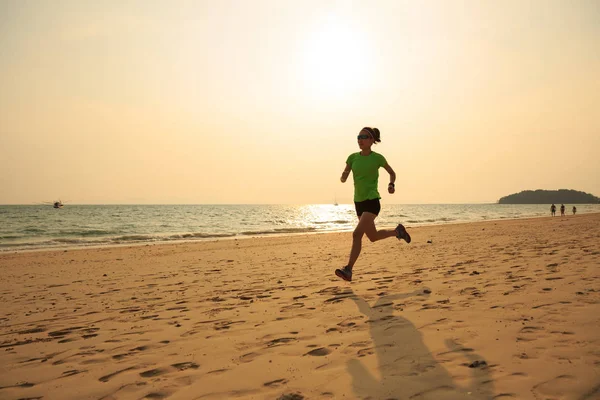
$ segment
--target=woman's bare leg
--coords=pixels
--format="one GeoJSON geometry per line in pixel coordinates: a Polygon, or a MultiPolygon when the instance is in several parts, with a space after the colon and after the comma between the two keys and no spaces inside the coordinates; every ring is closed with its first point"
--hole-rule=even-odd
{"type": "Polygon", "coordinates": [[[369,212],[364,212],[359,219],[359,222],[353,233],[352,246],[347,267],[351,271],[360,254],[362,246],[362,237],[366,234],[370,241],[373,242],[390,237],[396,237],[397,233],[395,229],[377,230],[374,222],[377,215],[369,212]]]}

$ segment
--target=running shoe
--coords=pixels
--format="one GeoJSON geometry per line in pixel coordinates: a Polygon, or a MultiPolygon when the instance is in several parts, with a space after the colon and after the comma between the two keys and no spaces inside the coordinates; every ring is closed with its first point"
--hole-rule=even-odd
{"type": "Polygon", "coordinates": [[[347,281],[352,281],[352,270],[347,268],[347,266],[341,269],[337,269],[335,270],[335,274],[339,277],[347,281]]]}
{"type": "Polygon", "coordinates": [[[399,240],[402,239],[409,243],[411,242],[411,237],[402,224],[399,224],[396,228],[395,230],[397,234],[396,236],[399,240]]]}

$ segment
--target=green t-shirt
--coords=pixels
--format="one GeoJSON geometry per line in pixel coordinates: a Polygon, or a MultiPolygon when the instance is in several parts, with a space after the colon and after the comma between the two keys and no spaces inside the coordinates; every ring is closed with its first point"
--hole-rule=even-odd
{"type": "Polygon", "coordinates": [[[353,153],[347,158],[346,163],[351,166],[354,182],[354,201],[357,202],[374,199],[380,199],[381,197],[378,192],[378,169],[388,164],[385,157],[378,153],[372,152],[367,156],[361,156],[360,153],[353,153]]]}

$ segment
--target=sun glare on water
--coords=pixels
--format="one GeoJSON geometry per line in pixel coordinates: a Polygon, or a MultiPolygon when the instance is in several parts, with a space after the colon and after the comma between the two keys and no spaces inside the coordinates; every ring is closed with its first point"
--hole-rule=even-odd
{"type": "Polygon", "coordinates": [[[305,88],[313,95],[330,98],[347,96],[363,89],[370,85],[374,71],[371,67],[373,61],[367,33],[357,24],[350,20],[344,20],[335,15],[330,15],[318,21],[310,31],[304,43],[302,73],[304,77],[305,88]]]}

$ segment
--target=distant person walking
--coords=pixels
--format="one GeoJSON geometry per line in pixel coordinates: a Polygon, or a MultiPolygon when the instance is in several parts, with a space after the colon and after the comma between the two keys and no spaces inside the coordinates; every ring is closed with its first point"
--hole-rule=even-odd
{"type": "Polygon", "coordinates": [[[565,214],[565,205],[563,204],[562,203],[560,208],[561,214],[561,216],[564,216],[565,214]]]}
{"type": "Polygon", "coordinates": [[[573,215],[575,215],[577,211],[577,210],[576,206],[573,206],[572,211],[573,215]]]}
{"type": "Polygon", "coordinates": [[[555,216],[556,211],[556,207],[553,203],[550,208],[551,214],[553,216],[555,216]]]}
{"type": "Polygon", "coordinates": [[[340,178],[341,182],[345,183],[352,170],[354,183],[354,198],[355,208],[358,218],[358,223],[352,235],[352,244],[348,263],[344,268],[334,270],[337,276],[347,281],[351,281],[353,267],[360,254],[362,245],[362,238],[366,234],[370,241],[373,242],[391,237],[402,239],[410,244],[411,238],[404,226],[400,224],[394,229],[377,230],[374,222],[381,209],[378,187],[379,168],[383,167],[390,174],[390,182],[388,186],[388,193],[393,194],[395,190],[395,183],[396,175],[393,169],[387,162],[384,156],[371,150],[373,144],[381,142],[380,132],[377,128],[365,127],[359,133],[357,137],[360,152],[349,155],[346,161],[346,166],[340,178]]]}

